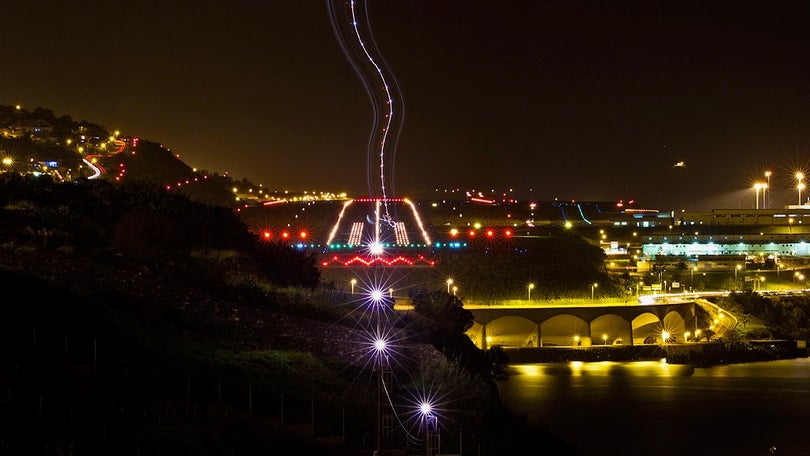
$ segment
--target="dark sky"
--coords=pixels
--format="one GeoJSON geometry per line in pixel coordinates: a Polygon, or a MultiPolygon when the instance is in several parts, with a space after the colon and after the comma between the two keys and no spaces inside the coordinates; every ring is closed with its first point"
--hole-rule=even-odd
{"type": "MultiPolygon", "coordinates": [[[[770,195],[774,206],[798,202],[792,174],[798,167],[810,172],[810,1],[659,1],[371,0],[372,28],[377,45],[399,81],[407,110],[396,156],[395,190],[413,196],[437,188],[513,189],[520,199],[606,200],[635,198],[645,207],[696,210],[718,207],[754,207],[753,182],[773,170],[770,195]]],[[[190,165],[246,178],[272,189],[366,192],[366,147],[371,119],[370,104],[363,87],[337,44],[324,0],[196,2],[120,1],[33,2],[12,0],[3,3],[1,31],[0,103],[42,107],[167,145],[190,165]]]]}

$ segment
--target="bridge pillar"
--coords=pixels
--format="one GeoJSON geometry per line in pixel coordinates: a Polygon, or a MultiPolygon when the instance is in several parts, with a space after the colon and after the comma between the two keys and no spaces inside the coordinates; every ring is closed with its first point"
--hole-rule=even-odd
{"type": "Polygon", "coordinates": [[[488,346],[486,328],[486,323],[482,323],[481,326],[481,341],[480,345],[482,350],[488,350],[488,346]]]}
{"type": "Polygon", "coordinates": [[[539,323],[536,325],[535,332],[536,342],[535,347],[542,347],[542,341],[541,326],[539,323]]]}

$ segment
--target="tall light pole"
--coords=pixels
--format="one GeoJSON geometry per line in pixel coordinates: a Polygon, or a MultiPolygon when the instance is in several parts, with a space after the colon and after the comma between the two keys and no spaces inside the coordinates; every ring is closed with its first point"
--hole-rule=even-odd
{"type": "Polygon", "coordinates": [[[797,181],[798,199],[798,204],[801,205],[802,203],[802,199],[801,194],[805,187],[805,185],[803,181],[804,177],[804,173],[800,171],[795,173],[795,177],[797,181]]]}
{"type": "Polygon", "coordinates": [[[760,191],[762,190],[764,194],[764,188],[765,184],[757,182],[753,185],[755,192],[755,209],[759,209],[759,201],[760,191]]]}
{"type": "MultiPolygon", "coordinates": [[[[766,190],[769,190],[770,182],[770,178],[772,174],[771,170],[766,170],[764,174],[766,178],[766,190]]],[[[766,195],[764,191],[763,193],[763,205],[765,209],[769,208],[768,202],[765,195],[766,195]]]]}
{"type": "Polygon", "coordinates": [[[763,183],[762,186],[762,197],[763,195],[762,202],[763,200],[762,208],[765,209],[766,207],[766,200],[765,202],[766,197],[766,193],[769,189],[769,185],[767,183],[763,183]]]}
{"type": "Polygon", "coordinates": [[[450,294],[451,286],[453,283],[454,282],[452,278],[448,278],[446,282],[447,286],[447,293],[450,294]]]}
{"type": "Polygon", "coordinates": [[[591,286],[591,299],[594,300],[595,298],[595,292],[594,294],[595,288],[599,287],[598,286],[598,283],[593,283],[591,286]]]}
{"type": "Polygon", "coordinates": [[[431,403],[423,402],[420,406],[420,412],[422,415],[422,419],[426,426],[426,456],[433,456],[438,455],[440,450],[439,445],[440,444],[438,436],[438,418],[433,412],[431,403]]]}
{"type": "Polygon", "coordinates": [[[355,286],[357,282],[358,281],[354,278],[352,278],[350,282],[351,289],[351,293],[354,294],[355,290],[355,286]]]}
{"type": "Polygon", "coordinates": [[[527,287],[528,291],[528,298],[527,300],[531,301],[531,294],[532,288],[533,290],[535,286],[533,283],[529,283],[527,287]]]}

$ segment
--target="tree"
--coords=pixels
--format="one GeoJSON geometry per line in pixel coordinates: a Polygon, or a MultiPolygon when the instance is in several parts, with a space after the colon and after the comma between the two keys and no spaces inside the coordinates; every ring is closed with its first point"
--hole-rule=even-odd
{"type": "Polygon", "coordinates": [[[472,327],[474,320],[472,313],[465,309],[461,300],[454,295],[445,293],[444,291],[434,291],[430,292],[421,290],[417,290],[411,293],[411,299],[414,305],[414,309],[418,314],[432,322],[436,328],[446,331],[453,334],[463,334],[472,327]]]}
{"type": "Polygon", "coordinates": [[[494,381],[505,379],[507,375],[508,358],[501,347],[494,347],[486,351],[478,349],[465,332],[472,327],[474,320],[472,313],[463,308],[463,302],[455,296],[442,291],[432,291],[416,290],[411,292],[410,297],[414,305],[414,309],[427,323],[427,336],[430,342],[448,358],[464,368],[488,381],[491,388],[496,388],[494,381]]]}

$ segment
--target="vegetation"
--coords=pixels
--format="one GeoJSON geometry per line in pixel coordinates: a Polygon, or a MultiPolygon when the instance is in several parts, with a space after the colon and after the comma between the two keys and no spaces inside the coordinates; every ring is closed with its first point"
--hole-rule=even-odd
{"type": "Polygon", "coordinates": [[[718,303],[739,317],[739,332],[749,339],[779,339],[806,340],[810,339],[810,297],[803,295],[781,296],[762,295],[752,291],[733,292],[727,299],[722,300],[718,303]]]}
{"type": "MultiPolygon", "coordinates": [[[[0,285],[6,298],[0,331],[2,348],[0,386],[7,396],[0,404],[6,422],[0,434],[0,448],[6,453],[69,452],[218,454],[271,453],[366,454],[373,443],[376,395],[366,354],[365,318],[348,294],[318,287],[319,277],[314,257],[280,245],[260,241],[229,208],[199,202],[141,181],[116,185],[103,181],[56,183],[49,177],[0,173],[0,285]]],[[[462,336],[471,321],[458,300],[443,293],[425,292],[425,303],[417,314],[391,322],[403,339],[392,374],[397,378],[395,396],[402,399],[418,397],[427,385],[441,385],[441,398],[448,410],[443,417],[447,447],[451,452],[460,431],[467,445],[477,445],[487,454],[531,445],[565,455],[567,446],[548,435],[531,429],[499,404],[492,382],[503,375],[505,359],[500,351],[481,352],[462,336]],[[440,318],[443,311],[455,316],[451,319],[440,318]]],[[[420,444],[402,436],[389,444],[399,449],[420,444]]]]}

